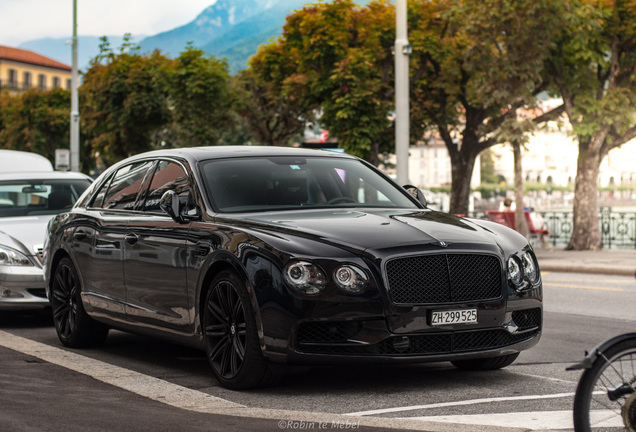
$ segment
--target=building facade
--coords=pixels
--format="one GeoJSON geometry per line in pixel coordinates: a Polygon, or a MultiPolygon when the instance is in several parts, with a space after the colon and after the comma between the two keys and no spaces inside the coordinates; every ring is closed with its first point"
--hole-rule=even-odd
{"type": "Polygon", "coordinates": [[[68,65],[28,50],[4,46],[0,45],[0,90],[8,89],[11,92],[16,93],[27,90],[34,87],[43,90],[48,90],[54,88],[63,88],[69,90],[71,89],[71,84],[72,68],[68,65]]]}

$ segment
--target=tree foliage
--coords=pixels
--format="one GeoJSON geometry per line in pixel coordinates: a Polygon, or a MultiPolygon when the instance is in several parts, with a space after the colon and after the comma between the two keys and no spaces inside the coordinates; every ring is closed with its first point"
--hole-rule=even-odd
{"type": "MultiPolygon", "coordinates": [[[[7,92],[0,93],[0,147],[8,149],[39,153],[54,162],[56,149],[68,149],[70,144],[70,119],[71,95],[69,91],[58,88],[47,91],[42,91],[38,89],[31,89],[17,95],[12,95],[7,92]]],[[[89,152],[82,152],[80,159],[82,167],[86,171],[93,167],[89,152]]]]}
{"type": "Polygon", "coordinates": [[[554,77],[555,93],[563,99],[568,119],[577,138],[579,149],[573,213],[573,234],[567,248],[582,250],[599,249],[601,244],[597,212],[598,200],[597,183],[600,163],[611,149],[619,146],[636,137],[636,50],[636,2],[632,0],[573,0],[568,2],[568,10],[562,15],[563,24],[554,42],[550,57],[546,63],[548,72],[554,77]]]}
{"type": "Polygon", "coordinates": [[[133,47],[123,45],[120,53],[116,54],[108,48],[105,37],[101,54],[94,59],[86,73],[81,88],[82,115],[87,134],[91,137],[91,143],[93,150],[110,163],[153,148],[152,132],[168,123],[170,116],[167,101],[167,93],[163,79],[169,60],[157,50],[149,55],[142,55],[133,47]]]}
{"type": "Polygon", "coordinates": [[[332,2],[310,5],[288,17],[281,37],[267,46],[261,48],[250,64],[260,81],[272,83],[272,89],[284,98],[293,99],[294,104],[300,103],[305,113],[316,112],[320,121],[338,141],[340,147],[377,165],[379,152],[390,150],[393,142],[392,125],[388,119],[391,113],[393,92],[391,47],[393,43],[394,25],[393,8],[388,1],[380,0],[371,2],[364,8],[357,7],[352,0],[336,0],[332,2]]]}
{"type": "Polygon", "coordinates": [[[411,0],[409,4],[409,39],[412,45],[411,72],[413,130],[435,127],[450,153],[452,168],[452,185],[450,211],[454,213],[467,213],[470,188],[470,180],[476,158],[484,150],[500,142],[505,142],[526,130],[519,130],[512,134],[511,125],[531,127],[532,123],[518,123],[517,116],[519,109],[534,107],[535,96],[546,88],[548,82],[544,73],[543,62],[548,52],[552,35],[558,25],[559,3],[548,0],[487,0],[480,2],[465,0],[411,0]]]}
{"type": "Polygon", "coordinates": [[[216,145],[222,141],[224,133],[235,120],[232,114],[232,95],[230,85],[228,68],[226,62],[212,57],[206,57],[203,51],[189,45],[177,58],[169,63],[166,68],[166,90],[168,97],[168,102],[172,115],[167,142],[167,146],[191,146],[216,145]]]}
{"type": "Polygon", "coordinates": [[[312,119],[311,112],[306,112],[302,105],[298,104],[299,99],[289,95],[281,94],[280,89],[275,82],[264,80],[253,72],[253,68],[238,72],[233,81],[233,86],[237,94],[234,108],[250,131],[256,143],[270,146],[279,145],[286,146],[291,138],[302,133],[306,123],[312,119]]]}

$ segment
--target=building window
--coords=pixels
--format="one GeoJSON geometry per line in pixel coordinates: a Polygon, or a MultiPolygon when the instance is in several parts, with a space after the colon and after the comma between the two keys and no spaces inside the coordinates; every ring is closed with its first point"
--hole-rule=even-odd
{"type": "Polygon", "coordinates": [[[9,69],[8,72],[8,87],[11,89],[16,90],[18,86],[17,79],[17,71],[14,69],[9,69]]]}
{"type": "Polygon", "coordinates": [[[26,71],[23,74],[23,87],[24,89],[28,89],[31,88],[32,84],[32,80],[31,78],[32,76],[30,72],[26,71]]]}
{"type": "Polygon", "coordinates": [[[46,82],[46,76],[43,74],[39,74],[38,77],[38,86],[40,90],[46,90],[47,87],[46,82]]]}
{"type": "Polygon", "coordinates": [[[56,76],[57,77],[53,77],[53,79],[52,84],[53,88],[59,88],[61,86],[60,79],[60,78],[56,76]]]}
{"type": "Polygon", "coordinates": [[[67,79],[66,82],[66,89],[68,90],[72,90],[72,81],[71,79],[67,79]]]}

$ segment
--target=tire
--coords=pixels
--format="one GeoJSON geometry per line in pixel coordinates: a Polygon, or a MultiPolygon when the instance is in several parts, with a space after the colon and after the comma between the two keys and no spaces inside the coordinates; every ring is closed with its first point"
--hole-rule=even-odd
{"type": "Polygon", "coordinates": [[[267,360],[261,350],[257,329],[255,316],[249,295],[243,283],[235,273],[226,270],[218,274],[213,280],[206,296],[205,307],[203,314],[203,331],[207,357],[214,374],[223,387],[235,390],[241,390],[274,384],[280,376],[273,373],[267,360]]]}
{"type": "Polygon", "coordinates": [[[574,400],[573,415],[575,431],[580,432],[586,432],[598,430],[608,430],[607,423],[600,423],[600,421],[609,422],[619,430],[636,431],[636,394],[633,387],[636,377],[636,338],[625,340],[611,346],[598,356],[591,368],[584,370],[577,387],[574,400]]]}
{"type": "Polygon", "coordinates": [[[54,325],[59,339],[66,347],[79,348],[95,346],[102,344],[108,335],[108,327],[95,321],[87,315],[82,305],[80,280],[77,272],[70,258],[64,257],[59,263],[55,269],[51,287],[51,296],[50,301],[52,309],[54,325]]]}
{"type": "Polygon", "coordinates": [[[515,361],[519,355],[519,353],[509,354],[496,357],[465,360],[458,360],[450,362],[456,367],[465,370],[476,371],[495,370],[507,367],[515,361]]]}

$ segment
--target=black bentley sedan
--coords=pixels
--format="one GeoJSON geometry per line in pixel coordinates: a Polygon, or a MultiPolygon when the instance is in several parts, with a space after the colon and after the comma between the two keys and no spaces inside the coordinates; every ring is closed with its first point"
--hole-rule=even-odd
{"type": "Polygon", "coordinates": [[[538,343],[542,327],[542,284],[536,258],[527,239],[502,225],[483,220],[467,219],[429,209],[420,191],[399,186],[379,170],[356,157],[328,151],[287,148],[226,146],[163,150],[142,154],[122,161],[104,172],[69,211],[51,219],[44,254],[47,293],[53,309],[55,327],[62,344],[71,347],[93,346],[104,342],[110,328],[153,336],[205,350],[215,377],[227,388],[244,389],[273,383],[285,365],[318,365],[368,362],[383,363],[450,361],[457,367],[474,370],[497,369],[511,364],[521,351],[538,343]]]}

